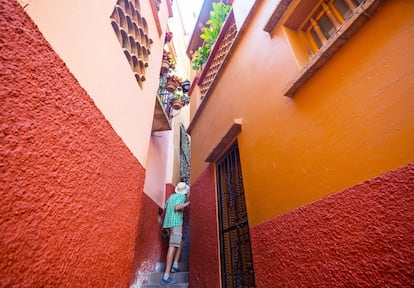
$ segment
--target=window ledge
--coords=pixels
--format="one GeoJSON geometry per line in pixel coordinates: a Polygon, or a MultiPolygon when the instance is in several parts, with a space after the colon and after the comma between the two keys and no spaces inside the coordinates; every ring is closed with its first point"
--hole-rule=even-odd
{"type": "Polygon", "coordinates": [[[308,62],[301,70],[298,75],[289,82],[283,93],[285,96],[292,97],[306,82],[316,72],[349,40],[352,35],[356,33],[360,27],[364,25],[372,16],[385,0],[368,0],[361,4],[354,12],[351,18],[344,22],[332,38],[327,41],[316,54],[312,56],[308,62]]]}
{"type": "Polygon", "coordinates": [[[293,0],[281,0],[274,11],[269,19],[266,24],[263,30],[269,33],[271,33],[276,26],[279,22],[281,18],[293,0]]]}

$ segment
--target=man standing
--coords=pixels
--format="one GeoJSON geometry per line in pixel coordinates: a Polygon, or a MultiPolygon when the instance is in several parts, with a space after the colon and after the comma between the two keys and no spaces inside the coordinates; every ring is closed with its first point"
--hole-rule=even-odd
{"type": "Polygon", "coordinates": [[[189,205],[190,201],[185,202],[188,200],[186,195],[189,193],[190,188],[187,184],[183,182],[179,182],[176,186],[175,193],[171,195],[167,201],[166,206],[166,212],[164,221],[163,228],[168,228],[170,232],[169,246],[166,259],[166,265],[164,275],[161,284],[176,284],[177,282],[170,277],[170,273],[180,272],[178,264],[182,248],[183,209],[189,205]]]}

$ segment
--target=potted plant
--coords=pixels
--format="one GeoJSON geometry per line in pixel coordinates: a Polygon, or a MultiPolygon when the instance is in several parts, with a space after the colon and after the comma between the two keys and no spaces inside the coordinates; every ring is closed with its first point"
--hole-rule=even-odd
{"type": "Polygon", "coordinates": [[[200,47],[196,52],[193,58],[192,63],[192,69],[196,71],[202,70],[204,64],[207,60],[210,54],[211,49],[211,45],[206,43],[205,42],[204,46],[200,47]]]}
{"type": "Polygon", "coordinates": [[[171,105],[174,110],[179,110],[184,106],[189,103],[189,97],[183,93],[182,88],[180,87],[178,87],[174,92],[170,101],[171,101],[171,105]]]}
{"type": "Polygon", "coordinates": [[[177,75],[173,73],[171,73],[166,76],[166,84],[165,89],[170,92],[176,91],[177,87],[180,87],[182,83],[182,78],[177,75]]]}
{"type": "Polygon", "coordinates": [[[217,3],[213,2],[212,5],[213,9],[210,13],[210,19],[205,23],[210,26],[203,28],[203,32],[199,37],[204,40],[204,45],[197,50],[195,55],[192,61],[192,69],[196,71],[202,70],[204,64],[207,60],[211,52],[211,50],[220,32],[221,28],[229,13],[232,6],[224,4],[220,2],[217,3]]]}
{"type": "Polygon", "coordinates": [[[175,60],[172,55],[171,52],[164,50],[163,55],[161,69],[161,74],[163,74],[168,73],[169,69],[175,69],[175,60]]]}

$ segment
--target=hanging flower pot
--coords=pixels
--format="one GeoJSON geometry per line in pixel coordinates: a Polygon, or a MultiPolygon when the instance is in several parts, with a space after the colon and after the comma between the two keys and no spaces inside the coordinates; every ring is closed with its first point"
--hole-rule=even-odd
{"type": "Polygon", "coordinates": [[[165,74],[169,71],[170,67],[170,64],[168,60],[164,60],[162,61],[161,70],[161,74],[165,74]]]}
{"type": "Polygon", "coordinates": [[[166,83],[165,89],[170,92],[174,92],[177,88],[178,87],[180,87],[182,82],[181,78],[176,75],[172,74],[168,74],[166,78],[167,82],[166,83]]]}
{"type": "Polygon", "coordinates": [[[163,54],[161,69],[161,74],[165,74],[168,73],[169,69],[175,69],[175,60],[171,53],[171,52],[165,50],[164,49],[163,54]]]}
{"type": "Polygon", "coordinates": [[[172,108],[175,110],[180,110],[185,104],[184,100],[178,99],[173,99],[172,104],[172,108]]]}
{"type": "Polygon", "coordinates": [[[173,81],[169,81],[168,83],[167,81],[167,84],[165,88],[167,91],[172,92],[176,90],[178,86],[177,82],[173,81]]]}
{"type": "Polygon", "coordinates": [[[183,91],[181,87],[179,87],[173,92],[171,100],[171,107],[175,110],[180,110],[181,108],[189,103],[189,98],[185,93],[184,95],[183,91]]]}
{"type": "Polygon", "coordinates": [[[184,93],[188,93],[190,89],[191,85],[191,83],[187,78],[186,80],[182,82],[181,86],[183,90],[184,93]]]}

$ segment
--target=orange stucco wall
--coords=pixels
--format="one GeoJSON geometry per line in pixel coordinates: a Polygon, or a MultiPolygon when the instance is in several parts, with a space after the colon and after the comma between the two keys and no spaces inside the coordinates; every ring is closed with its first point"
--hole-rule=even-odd
{"type": "MultiPolygon", "coordinates": [[[[192,181],[196,180],[207,166],[206,157],[223,136],[234,118],[242,118],[242,132],[238,137],[249,216],[249,221],[252,226],[300,206],[341,190],[388,171],[408,164],[414,160],[414,104],[411,99],[414,88],[414,56],[411,51],[414,47],[414,1],[395,0],[385,2],[376,14],[290,99],[281,93],[299,70],[282,25],[278,25],[271,35],[262,29],[273,11],[276,1],[264,1],[258,6],[222,74],[199,119],[192,126],[192,181]]],[[[240,1],[234,1],[234,5],[242,5],[240,1]]]]}

